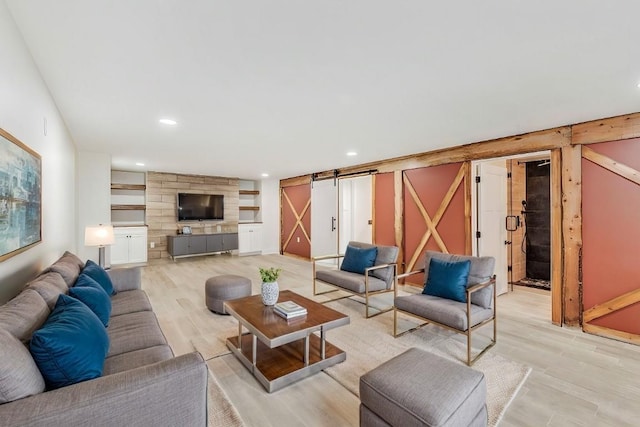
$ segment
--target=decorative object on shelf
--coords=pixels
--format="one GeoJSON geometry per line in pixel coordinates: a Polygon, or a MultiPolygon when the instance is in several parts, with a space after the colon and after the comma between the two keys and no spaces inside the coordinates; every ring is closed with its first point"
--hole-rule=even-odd
{"type": "Polygon", "coordinates": [[[307,309],[292,301],[285,301],[274,304],[274,312],[285,319],[289,320],[295,318],[305,316],[307,315],[307,309]]]}
{"type": "Polygon", "coordinates": [[[272,268],[259,268],[260,273],[262,281],[261,290],[262,300],[264,305],[270,306],[274,305],[277,301],[279,296],[279,287],[277,281],[282,269],[278,268],[270,267],[272,268]]]}
{"type": "Polygon", "coordinates": [[[85,246],[98,246],[99,250],[99,263],[100,267],[105,268],[105,246],[114,244],[115,239],[113,226],[101,224],[97,226],[87,226],[85,229],[85,246]]]}
{"type": "Polygon", "coordinates": [[[188,235],[192,234],[192,230],[190,226],[183,226],[182,229],[182,234],[188,235]]]}
{"type": "Polygon", "coordinates": [[[21,252],[42,241],[41,224],[41,186],[42,168],[40,155],[22,143],[4,130],[0,129],[0,157],[2,161],[0,165],[0,220],[0,262],[21,252]]]}

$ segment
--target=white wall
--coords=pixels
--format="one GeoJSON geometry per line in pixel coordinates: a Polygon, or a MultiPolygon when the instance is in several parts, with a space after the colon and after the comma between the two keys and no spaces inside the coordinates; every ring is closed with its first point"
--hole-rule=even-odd
{"type": "Polygon", "coordinates": [[[0,304],[17,294],[27,281],[33,278],[44,268],[61,256],[65,250],[76,251],[75,226],[76,213],[75,184],[75,146],[41,76],[14,23],[4,1],[0,2],[0,127],[40,154],[42,159],[42,242],[26,251],[0,263],[0,304]],[[45,136],[44,127],[45,119],[47,132],[45,136]]]}
{"type": "Polygon", "coordinates": [[[268,254],[279,253],[280,239],[280,196],[279,181],[274,179],[262,180],[261,191],[261,207],[263,227],[263,254],[268,254]]]}
{"type": "MultiPolygon", "coordinates": [[[[77,249],[76,254],[82,259],[92,259],[98,262],[98,247],[84,247],[84,231],[86,226],[95,226],[101,224],[111,224],[110,198],[111,168],[111,156],[107,154],[84,151],[77,151],[77,181],[78,211],[76,231],[76,241],[77,249]]],[[[107,266],[110,261],[107,259],[107,266]]]]}

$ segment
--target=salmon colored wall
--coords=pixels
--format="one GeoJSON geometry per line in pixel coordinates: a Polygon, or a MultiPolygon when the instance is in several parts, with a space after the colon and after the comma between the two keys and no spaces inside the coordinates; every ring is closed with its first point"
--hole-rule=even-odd
{"type": "MultiPolygon", "coordinates": [[[[637,260],[640,249],[640,186],[629,181],[583,158],[582,163],[582,176],[583,256],[582,261],[583,283],[583,305],[585,310],[636,289],[640,286],[640,265],[637,260]]],[[[640,139],[627,140],[588,145],[591,149],[640,171],[640,139]]],[[[592,324],[640,335],[640,303],[630,306],[594,320],[592,324]]]]}
{"type": "Polygon", "coordinates": [[[374,243],[384,245],[395,245],[395,229],[394,225],[395,217],[395,204],[394,199],[395,195],[394,186],[394,173],[383,173],[374,175],[375,185],[374,203],[375,221],[375,239],[374,243]]]}
{"type": "MultiPolygon", "coordinates": [[[[412,185],[430,217],[433,219],[446,194],[463,164],[458,163],[410,170],[404,172],[409,181],[412,185]]],[[[449,205],[436,229],[443,241],[449,253],[465,254],[464,184],[461,184],[456,191],[449,205]]],[[[404,246],[405,260],[407,266],[427,229],[426,224],[417,206],[405,185],[404,190],[404,246]]],[[[442,251],[432,236],[426,245],[425,250],[442,251]]],[[[423,250],[412,270],[424,267],[423,250]]],[[[411,283],[422,283],[424,279],[421,274],[411,277],[411,283]]]]}
{"type": "MultiPolygon", "coordinates": [[[[309,242],[303,232],[299,225],[296,227],[296,217],[283,193],[281,196],[281,216],[282,220],[281,235],[281,252],[291,254],[306,258],[310,258],[311,251],[309,242]],[[284,245],[289,235],[294,227],[296,228],[293,236],[285,248],[284,245]]],[[[297,214],[301,214],[305,206],[311,197],[311,188],[309,184],[300,185],[282,188],[282,192],[286,194],[291,201],[297,214]]],[[[311,208],[309,207],[302,218],[302,224],[308,235],[311,239],[311,208]]]]}

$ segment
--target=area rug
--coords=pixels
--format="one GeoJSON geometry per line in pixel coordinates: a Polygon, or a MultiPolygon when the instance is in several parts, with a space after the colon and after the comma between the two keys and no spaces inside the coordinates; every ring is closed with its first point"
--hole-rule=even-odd
{"type": "Polygon", "coordinates": [[[207,415],[209,427],[243,427],[244,423],[235,408],[231,403],[225,393],[221,388],[211,371],[209,371],[207,399],[207,415]]]}
{"type": "MultiPolygon", "coordinates": [[[[392,337],[393,313],[387,313],[368,319],[364,318],[364,307],[360,302],[348,299],[328,303],[331,307],[350,316],[350,325],[328,331],[327,340],[346,351],[347,355],[346,361],[328,368],[325,372],[357,396],[359,396],[359,377],[390,359],[413,347],[417,347],[455,361],[463,365],[466,358],[466,345],[456,339],[465,337],[432,325],[428,325],[413,332],[397,338],[392,337]]],[[[484,373],[487,386],[487,404],[489,425],[494,426],[498,424],[505,411],[525,381],[532,369],[488,351],[472,367],[484,373]]],[[[405,330],[416,325],[413,321],[399,316],[399,330],[405,330]]]]}

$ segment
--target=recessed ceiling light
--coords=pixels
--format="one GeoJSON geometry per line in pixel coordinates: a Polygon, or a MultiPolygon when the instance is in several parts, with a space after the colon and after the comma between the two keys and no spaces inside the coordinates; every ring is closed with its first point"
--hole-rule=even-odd
{"type": "Polygon", "coordinates": [[[264,177],[269,177],[269,174],[267,173],[262,173],[261,176],[264,177]]]}
{"type": "Polygon", "coordinates": [[[159,121],[161,124],[170,125],[172,126],[177,124],[178,123],[174,120],[170,119],[160,119],[159,121]]]}
{"type": "Polygon", "coordinates": [[[135,162],[136,166],[145,166],[145,164],[140,162],[136,162],[136,164],[135,162]]]}
{"type": "Polygon", "coordinates": [[[637,85],[638,88],[640,88],[640,81],[637,85]]]}
{"type": "Polygon", "coordinates": [[[357,154],[358,153],[354,151],[350,151],[345,154],[348,156],[356,156],[357,154]]]}

